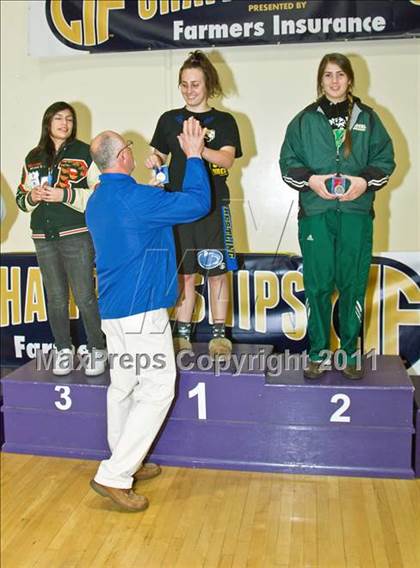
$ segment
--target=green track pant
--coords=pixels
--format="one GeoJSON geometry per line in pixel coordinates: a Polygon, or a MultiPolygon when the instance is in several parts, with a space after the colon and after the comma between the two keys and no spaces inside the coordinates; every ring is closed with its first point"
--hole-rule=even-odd
{"type": "Polygon", "coordinates": [[[321,360],[320,351],[330,348],[331,298],[333,292],[336,287],[339,294],[339,332],[341,348],[347,355],[348,364],[352,364],[355,360],[351,358],[357,348],[357,341],[362,320],[364,301],[372,252],[372,238],[373,220],[369,214],[343,213],[337,210],[330,210],[323,214],[303,217],[299,221],[299,240],[303,258],[303,273],[308,321],[308,331],[310,348],[309,356],[312,361],[321,360]]]}

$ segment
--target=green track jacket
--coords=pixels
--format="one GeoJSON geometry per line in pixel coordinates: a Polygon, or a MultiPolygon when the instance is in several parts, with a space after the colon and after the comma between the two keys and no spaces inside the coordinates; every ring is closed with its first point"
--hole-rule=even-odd
{"type": "Polygon", "coordinates": [[[337,151],[333,131],[326,116],[317,102],[304,109],[289,124],[280,154],[280,167],[283,179],[290,187],[299,191],[300,216],[320,214],[329,209],[337,209],[343,212],[373,213],[374,192],[386,184],[395,167],[392,142],[377,114],[369,107],[361,103],[360,99],[355,98],[349,126],[352,138],[352,150],[348,158],[343,157],[344,145],[337,151]],[[338,174],[364,177],[368,184],[368,190],[354,201],[324,200],[309,188],[308,181],[312,174],[324,175],[338,174]]]}

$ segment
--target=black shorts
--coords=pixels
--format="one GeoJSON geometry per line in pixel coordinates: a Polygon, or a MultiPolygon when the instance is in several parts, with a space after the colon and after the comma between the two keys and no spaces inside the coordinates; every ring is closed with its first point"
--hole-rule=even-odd
{"type": "Polygon", "coordinates": [[[212,276],[220,275],[238,268],[236,254],[234,248],[230,210],[228,205],[219,205],[205,217],[192,223],[179,225],[174,228],[178,267],[178,274],[189,274],[200,273],[212,276]]]}

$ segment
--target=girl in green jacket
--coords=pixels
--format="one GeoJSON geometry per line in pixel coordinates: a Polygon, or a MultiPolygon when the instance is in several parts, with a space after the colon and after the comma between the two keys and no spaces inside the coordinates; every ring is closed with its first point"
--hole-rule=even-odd
{"type": "Polygon", "coordinates": [[[307,378],[318,379],[325,371],[325,360],[329,350],[331,313],[331,296],[336,287],[339,293],[339,331],[343,360],[341,365],[344,375],[350,379],[362,379],[363,370],[356,355],[357,343],[362,321],[364,300],[372,252],[373,203],[376,192],[386,184],[395,167],[392,142],[377,114],[353,95],[354,73],[349,59],[342,54],[332,53],[324,56],[319,65],[317,79],[318,99],[298,114],[289,124],[280,154],[280,164],[283,180],[291,187],[299,191],[299,238],[303,259],[303,272],[308,320],[309,352],[309,364],[303,373],[307,378]]]}

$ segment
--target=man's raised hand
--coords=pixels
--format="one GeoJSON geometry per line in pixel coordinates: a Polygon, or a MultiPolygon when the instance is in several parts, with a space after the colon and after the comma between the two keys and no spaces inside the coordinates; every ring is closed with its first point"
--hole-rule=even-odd
{"type": "Polygon", "coordinates": [[[196,157],[201,158],[201,154],[204,148],[204,130],[201,126],[198,120],[193,117],[191,117],[183,122],[183,132],[178,137],[179,143],[187,158],[196,157]]]}

